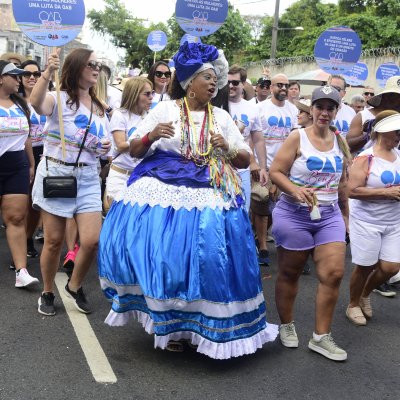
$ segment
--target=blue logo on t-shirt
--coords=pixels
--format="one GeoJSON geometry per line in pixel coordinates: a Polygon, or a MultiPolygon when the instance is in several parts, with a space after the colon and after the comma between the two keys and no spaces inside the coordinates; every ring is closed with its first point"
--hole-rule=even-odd
{"type": "Polygon", "coordinates": [[[335,166],[333,166],[333,165],[329,159],[326,159],[325,165],[323,160],[318,157],[314,156],[312,156],[307,159],[306,163],[307,167],[310,171],[319,171],[323,173],[341,173],[342,171],[343,166],[342,159],[338,156],[334,156],[335,162],[335,166]]]}
{"type": "Polygon", "coordinates": [[[135,127],[131,127],[133,128],[129,129],[127,136],[128,134],[128,139],[130,137],[137,128],[135,127]]]}
{"type": "Polygon", "coordinates": [[[341,126],[340,121],[335,121],[335,127],[340,131],[338,132],[347,133],[349,130],[349,125],[347,121],[345,120],[343,120],[341,121],[342,125],[341,126]]]}
{"type": "Polygon", "coordinates": [[[384,185],[399,185],[400,183],[400,176],[398,172],[396,170],[395,176],[392,171],[386,170],[381,175],[381,180],[384,185]]]}
{"type": "Polygon", "coordinates": [[[282,128],[291,128],[292,126],[292,122],[290,117],[285,117],[285,120],[281,117],[278,118],[277,116],[270,116],[268,119],[268,124],[271,126],[276,126],[282,128]]]}

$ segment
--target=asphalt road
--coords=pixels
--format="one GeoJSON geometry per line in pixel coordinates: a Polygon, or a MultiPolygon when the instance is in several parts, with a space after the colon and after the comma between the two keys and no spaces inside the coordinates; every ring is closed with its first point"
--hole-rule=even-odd
{"type": "MultiPolygon", "coordinates": [[[[372,294],[374,317],[366,327],[355,327],[344,317],[348,298],[348,285],[351,263],[347,257],[346,276],[342,284],[333,327],[333,337],[348,353],[348,360],[342,363],[334,362],[308,350],[307,344],[313,330],[316,281],[314,272],[301,278],[301,286],[296,305],[296,326],[300,341],[299,349],[285,349],[278,339],[253,355],[225,361],[212,360],[189,349],[182,353],[172,353],[153,348],[153,339],[136,323],[118,328],[109,327],[103,323],[110,307],[101,293],[94,265],[87,279],[84,289],[95,311],[87,317],[117,379],[116,383],[108,384],[96,382],[63,304],[57,294],[56,303],[58,307],[56,317],[45,317],[37,313],[37,302],[41,288],[15,289],[15,274],[8,269],[10,257],[5,238],[5,230],[0,229],[0,295],[1,299],[0,326],[0,400],[51,400],[168,399],[212,399],[217,400],[256,399],[353,399],[399,399],[400,363],[400,315],[399,310],[400,294],[390,299],[372,294]]],[[[270,268],[261,268],[269,322],[278,323],[274,300],[274,283],[277,268],[274,250],[270,268]]],[[[31,274],[40,277],[39,259],[30,259],[29,264],[31,274]]]]}

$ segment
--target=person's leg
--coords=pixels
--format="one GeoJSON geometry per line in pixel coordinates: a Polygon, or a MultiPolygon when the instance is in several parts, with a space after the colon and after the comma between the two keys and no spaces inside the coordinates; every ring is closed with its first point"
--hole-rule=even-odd
{"type": "Polygon", "coordinates": [[[254,220],[254,227],[256,234],[259,246],[259,253],[263,252],[268,252],[267,242],[268,220],[268,216],[259,215],[253,212],[254,220]]]}
{"type": "Polygon", "coordinates": [[[93,212],[89,213],[84,213],[75,215],[80,241],[80,247],[75,260],[75,266],[68,285],[70,290],[75,292],[80,288],[87,273],[95,258],[97,249],[101,226],[101,212],[93,212]]]}
{"type": "Polygon", "coordinates": [[[350,280],[350,298],[349,307],[351,308],[359,306],[361,296],[362,296],[365,284],[367,281],[369,276],[372,272],[375,266],[362,266],[356,265],[352,273],[350,280]]]}
{"type": "Polygon", "coordinates": [[[66,218],[53,215],[43,210],[41,211],[44,233],[44,245],[41,254],[40,263],[44,286],[43,291],[54,293],[54,281],[59,265],[61,251],[65,236],[66,218]]]}
{"type": "Polygon", "coordinates": [[[305,263],[310,253],[310,250],[302,251],[291,251],[278,246],[277,250],[278,262],[278,273],[275,286],[275,298],[278,314],[283,325],[293,321],[293,309],[295,300],[298,290],[298,281],[305,263]]]}
{"type": "Polygon", "coordinates": [[[373,271],[369,276],[364,288],[362,295],[364,297],[368,297],[373,289],[377,287],[390,279],[390,278],[398,273],[400,268],[400,264],[398,263],[391,262],[379,260],[376,267],[373,271]]]}
{"type": "Polygon", "coordinates": [[[7,228],[6,233],[7,239],[16,270],[27,267],[27,247],[26,234],[25,219],[27,211],[27,206],[28,196],[24,194],[8,194],[2,196],[1,205],[1,210],[3,221],[7,228]]]}
{"type": "Polygon", "coordinates": [[[65,239],[66,244],[68,252],[69,251],[74,251],[75,245],[77,243],[78,237],[78,228],[76,222],[74,218],[67,218],[66,222],[65,239]]]}
{"type": "Polygon", "coordinates": [[[29,196],[27,210],[26,226],[27,240],[27,253],[28,257],[32,257],[33,258],[39,255],[38,251],[35,249],[34,244],[33,237],[40,218],[40,212],[32,208],[32,201],[31,196],[29,196]]]}
{"type": "Polygon", "coordinates": [[[326,334],[330,332],[333,315],[339,293],[339,288],[344,272],[345,250],[346,250],[345,243],[338,242],[334,242],[318,246],[315,249],[313,255],[317,276],[319,281],[316,299],[316,310],[315,333],[319,335],[326,334]]]}

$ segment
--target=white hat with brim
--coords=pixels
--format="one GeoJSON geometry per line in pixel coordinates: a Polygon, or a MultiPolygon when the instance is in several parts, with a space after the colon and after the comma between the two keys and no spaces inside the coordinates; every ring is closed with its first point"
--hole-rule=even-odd
{"type": "Polygon", "coordinates": [[[301,111],[303,111],[311,115],[311,100],[309,99],[301,99],[299,100],[294,100],[294,103],[297,108],[301,111]]]}
{"type": "Polygon", "coordinates": [[[1,75],[6,75],[4,74],[11,75],[22,75],[25,71],[25,70],[18,68],[12,63],[10,63],[4,66],[2,73],[1,71],[1,75]]]}
{"type": "Polygon", "coordinates": [[[375,132],[378,132],[383,133],[395,131],[400,130],[400,113],[397,113],[384,118],[375,124],[374,129],[375,132]]]}
{"type": "Polygon", "coordinates": [[[400,94],[400,76],[392,76],[387,80],[385,85],[385,89],[381,92],[378,95],[374,96],[367,101],[368,104],[374,107],[379,107],[381,103],[382,99],[382,96],[386,93],[395,93],[400,94]]]}
{"type": "Polygon", "coordinates": [[[115,85],[116,88],[122,91],[123,91],[127,82],[131,79],[133,79],[133,77],[126,77],[125,79],[124,77],[118,85],[115,85]]]}

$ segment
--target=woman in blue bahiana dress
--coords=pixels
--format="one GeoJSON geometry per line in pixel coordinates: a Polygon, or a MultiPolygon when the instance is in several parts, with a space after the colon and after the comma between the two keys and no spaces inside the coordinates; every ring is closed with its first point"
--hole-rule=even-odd
{"type": "Polygon", "coordinates": [[[105,322],[113,326],[125,325],[132,317],[140,321],[147,332],[155,334],[155,347],[182,352],[184,340],[197,347],[197,351],[217,359],[224,359],[253,353],[265,343],[274,340],[277,334],[277,326],[266,323],[266,311],[252,231],[243,201],[240,182],[235,168],[245,168],[249,165],[250,150],[243,140],[238,129],[227,112],[211,105],[209,100],[226,84],[228,67],[224,55],[213,46],[185,43],[174,57],[176,71],[171,90],[171,101],[164,101],[151,111],[137,130],[131,142],[131,155],[143,159],[133,172],[124,191],[116,198],[104,223],[100,238],[99,261],[99,272],[102,289],[113,306],[105,322]]]}

